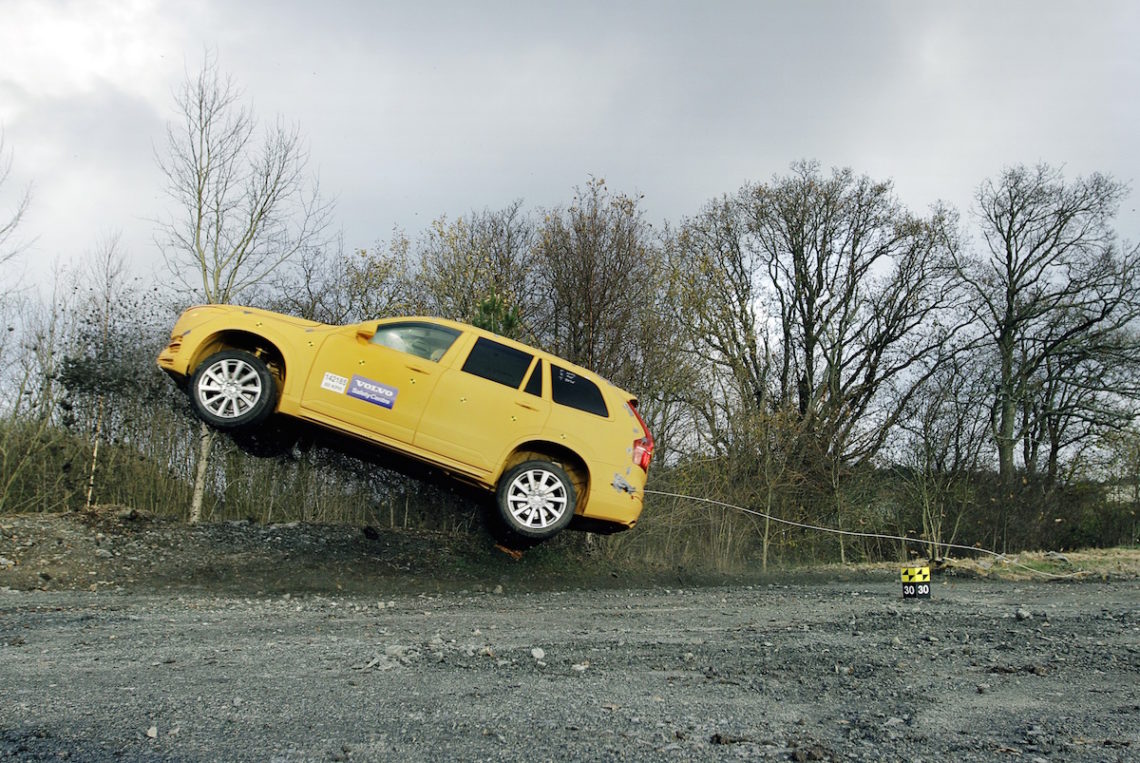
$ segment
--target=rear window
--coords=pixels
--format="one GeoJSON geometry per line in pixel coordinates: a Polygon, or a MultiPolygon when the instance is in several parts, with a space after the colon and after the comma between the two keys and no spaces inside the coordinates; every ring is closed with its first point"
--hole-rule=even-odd
{"type": "Polygon", "coordinates": [[[608,417],[608,410],[600,389],[593,382],[566,369],[552,365],[552,395],[554,402],[563,405],[604,417],[608,417]]]}
{"type": "Polygon", "coordinates": [[[530,354],[485,338],[479,338],[462,367],[462,371],[518,389],[533,359],[530,354]]]}

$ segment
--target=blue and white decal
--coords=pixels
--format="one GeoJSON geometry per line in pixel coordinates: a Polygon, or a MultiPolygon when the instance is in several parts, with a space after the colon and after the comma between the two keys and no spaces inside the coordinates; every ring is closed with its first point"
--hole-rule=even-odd
{"type": "Polygon", "coordinates": [[[398,393],[397,389],[373,380],[362,377],[358,375],[353,375],[346,394],[351,397],[389,409],[393,408],[398,393]]]}

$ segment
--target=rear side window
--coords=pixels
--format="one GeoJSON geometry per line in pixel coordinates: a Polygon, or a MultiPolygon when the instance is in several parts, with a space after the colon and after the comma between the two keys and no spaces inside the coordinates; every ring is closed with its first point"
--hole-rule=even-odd
{"type": "Polygon", "coordinates": [[[608,410],[601,392],[593,382],[568,370],[552,365],[552,394],[554,402],[563,405],[604,417],[608,417],[608,410]]]}
{"type": "Polygon", "coordinates": [[[530,354],[485,338],[479,338],[462,367],[462,371],[518,389],[533,359],[530,354]]]}
{"type": "Polygon", "coordinates": [[[537,397],[542,397],[543,371],[543,365],[541,360],[535,363],[534,368],[528,381],[524,391],[537,397]]]}

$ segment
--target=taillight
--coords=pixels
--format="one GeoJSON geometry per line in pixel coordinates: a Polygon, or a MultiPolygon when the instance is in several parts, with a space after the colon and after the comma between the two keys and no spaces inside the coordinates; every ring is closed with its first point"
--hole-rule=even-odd
{"type": "Polygon", "coordinates": [[[647,472],[654,452],[655,442],[644,421],[637,410],[634,400],[627,404],[639,423],[642,429],[644,436],[635,440],[633,444],[633,462],[643,470],[647,472]]]}

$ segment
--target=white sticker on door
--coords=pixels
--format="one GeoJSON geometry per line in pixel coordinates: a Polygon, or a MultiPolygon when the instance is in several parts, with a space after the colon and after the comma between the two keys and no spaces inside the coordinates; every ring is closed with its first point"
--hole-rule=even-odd
{"type": "Polygon", "coordinates": [[[343,394],[347,388],[348,382],[347,378],[330,372],[326,372],[321,383],[321,388],[335,392],[339,394],[343,394]]]}

